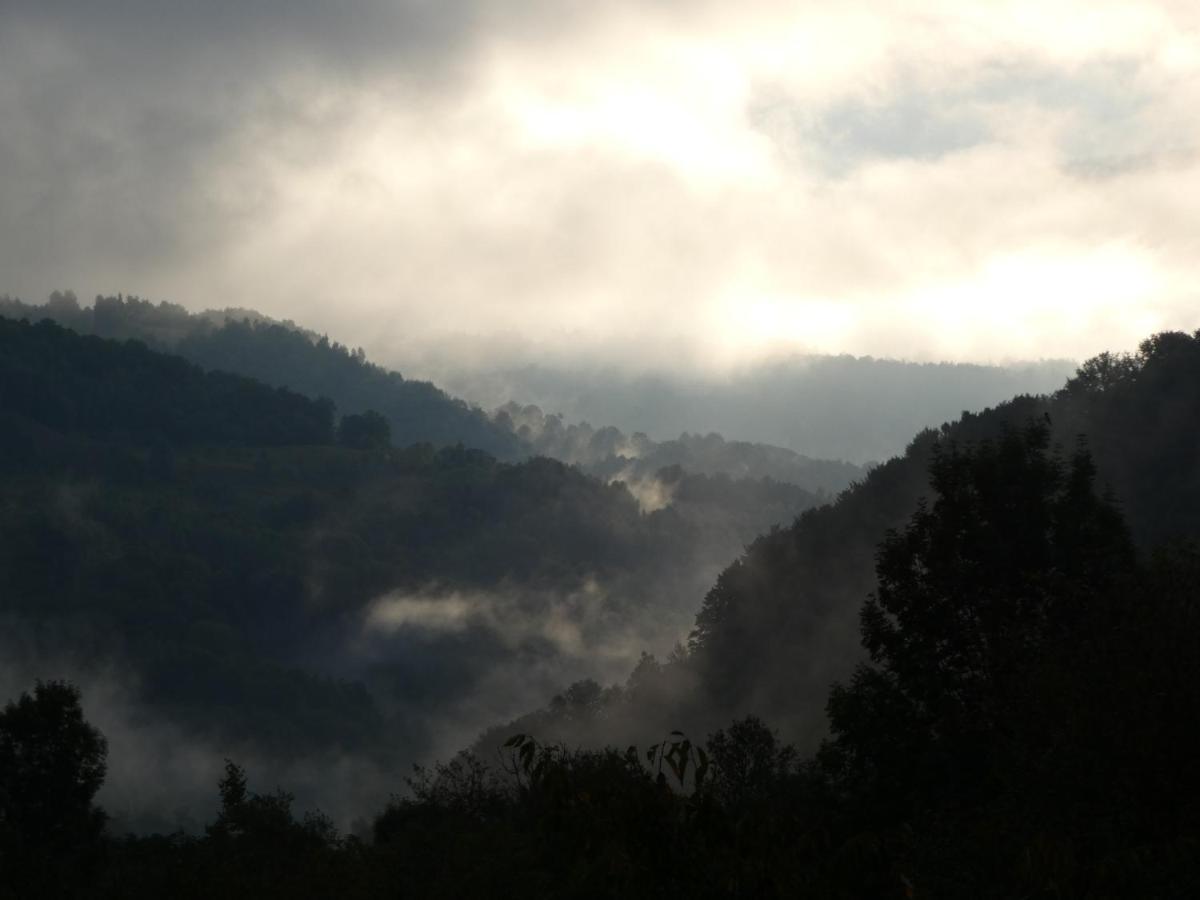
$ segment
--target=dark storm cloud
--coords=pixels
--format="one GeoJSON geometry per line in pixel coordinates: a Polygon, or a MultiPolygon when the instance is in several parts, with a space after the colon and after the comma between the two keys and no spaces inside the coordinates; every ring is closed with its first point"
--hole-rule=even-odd
{"type": "Polygon", "coordinates": [[[316,153],[321,133],[334,134],[343,114],[338,102],[343,85],[381,68],[419,74],[430,84],[449,78],[455,52],[465,39],[474,8],[468,3],[360,3],[352,7],[311,2],[161,3],[124,0],[112,3],[62,2],[7,4],[0,12],[0,170],[7,250],[0,250],[4,269],[47,272],[58,266],[63,278],[119,262],[136,269],[168,264],[175,253],[207,253],[236,223],[271,203],[270,189],[243,158],[249,141],[264,152],[316,153]],[[288,146],[273,146],[280,135],[288,146]]]}
{"type": "Polygon", "coordinates": [[[373,61],[385,54],[393,64],[395,54],[429,57],[456,45],[468,30],[480,4],[469,2],[442,2],[362,0],[353,4],[333,4],[311,0],[262,0],[243,2],[227,0],[199,3],[128,0],[100,3],[51,1],[6,5],[0,13],[6,25],[70,36],[76,47],[137,69],[144,63],[185,62],[188,53],[218,51],[227,62],[239,56],[241,64],[251,68],[283,50],[306,51],[324,59],[355,65],[373,61]]]}
{"type": "Polygon", "coordinates": [[[458,89],[482,42],[520,34],[534,40],[591,14],[582,3],[497,3],[484,0],[361,0],[350,5],[288,0],[194,3],[118,0],[108,3],[49,1],[0,6],[0,249],[0,269],[9,274],[0,290],[37,297],[53,286],[73,286],[83,291],[161,291],[223,252],[286,203],[268,175],[272,166],[333,166],[362,99],[435,108],[458,89]]]}

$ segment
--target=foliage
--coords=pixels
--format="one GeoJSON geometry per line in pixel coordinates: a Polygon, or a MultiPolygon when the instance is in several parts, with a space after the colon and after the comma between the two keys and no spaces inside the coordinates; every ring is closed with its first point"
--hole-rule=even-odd
{"type": "MultiPolygon", "coordinates": [[[[835,686],[828,705],[833,736],[819,754],[820,769],[857,827],[890,836],[902,870],[930,896],[1109,896],[1102,874],[1132,846],[1154,847],[1194,834],[1186,801],[1152,789],[1166,748],[1200,747],[1200,731],[1175,715],[1197,707],[1200,684],[1145,676],[1146,667],[1190,665],[1170,636],[1185,622],[1162,607],[1163,593],[1140,568],[1117,508],[1093,492],[1094,467],[1082,447],[1066,462],[1049,450],[1049,430],[1043,422],[972,447],[948,446],[934,454],[930,477],[938,498],[932,506],[921,505],[904,530],[889,534],[877,553],[878,589],[862,610],[862,638],[873,662],[859,667],[849,686],[835,686]],[[1145,714],[1149,695],[1170,696],[1162,721],[1145,714]]],[[[1200,581],[1192,581],[1184,592],[1196,597],[1200,581]]],[[[1170,876],[1187,881],[1184,866],[1170,876]]]]}
{"type": "Polygon", "coordinates": [[[362,349],[352,349],[302,329],[289,322],[277,323],[251,310],[231,309],[192,314],[180,306],[167,303],[156,304],[134,297],[97,297],[92,307],[80,307],[73,295],[55,294],[45,306],[32,306],[0,297],[0,316],[35,321],[48,318],[77,332],[121,341],[135,340],[185,358],[209,370],[237,374],[315,398],[328,397],[345,416],[376,410],[388,420],[394,441],[402,446],[425,441],[439,447],[461,443],[505,460],[524,456],[523,448],[511,432],[493,424],[481,411],[453,398],[428,382],[410,380],[367,362],[362,349]]]}
{"type": "MultiPolygon", "coordinates": [[[[1145,341],[1134,356],[1103,355],[1083,365],[1064,389],[1051,397],[1021,397],[915,436],[905,454],[876,467],[831,505],[809,509],[791,526],[760,537],[719,575],[697,615],[688,664],[706,685],[699,706],[731,716],[752,704],[812,748],[820,740],[826,691],[831,681],[849,679],[860,659],[856,616],[861,598],[871,591],[875,548],[891,529],[902,529],[929,488],[925,473],[937,457],[959,449],[1001,440],[1006,429],[1019,432],[1031,421],[1045,424],[1047,445],[1073,447],[1084,434],[1097,489],[1119,508],[1135,544],[1145,553],[1173,538],[1200,536],[1200,334],[1164,333],[1145,341]]],[[[1014,504],[1027,486],[1012,487],[1014,504]]],[[[1002,563],[994,563],[989,574],[1001,574],[1002,563]]]]}
{"type": "Polygon", "coordinates": [[[345,415],[338,424],[337,441],[344,446],[361,450],[376,450],[385,449],[391,446],[391,433],[389,424],[385,418],[373,410],[369,410],[365,413],[345,415]]]}
{"type": "MultiPolygon", "coordinates": [[[[764,535],[716,580],[688,647],[661,665],[646,657],[623,690],[577,681],[539,720],[617,730],[647,710],[744,716],[702,744],[677,731],[651,747],[589,750],[522,728],[497,767],[468,754],[422,773],[376,819],[372,843],[340,836],[320,814],[297,820],[290,794],[251,792],[245,772],[230,762],[219,786],[221,810],[202,836],[103,837],[94,799],[104,772],[104,739],[83,719],[78,692],[60,682],[41,685],[0,712],[0,896],[467,896],[1178,897],[1198,894],[1200,682],[1195,643],[1200,627],[1200,337],[1165,333],[1146,342],[1136,356],[1098,358],[1053,398],[1024,398],[916,437],[906,456],[874,469],[834,505],[806,512],[793,526],[764,535]],[[843,658],[854,633],[868,657],[827,695],[830,738],[807,760],[745,709],[777,714],[794,734],[843,658]]],[[[193,724],[295,750],[315,744],[393,748],[398,737],[363,684],[295,668],[318,634],[326,653],[385,591],[452,579],[455,586],[578,584],[586,577],[633,573],[647,603],[658,587],[647,576],[667,558],[676,572],[691,568],[703,518],[683,504],[645,515],[629,491],[544,458],[513,466],[464,447],[346,448],[333,443],[331,406],[126,345],[75,336],[52,325],[1,323],[1,395],[0,609],[53,633],[68,624],[106,650],[120,645],[159,710],[192,710],[193,724]]],[[[666,475],[692,503],[752,511],[730,499],[733,483],[666,475]]],[[[431,682],[429,657],[401,661],[431,682]]],[[[772,483],[740,485],[750,498],[770,496],[772,483]]]]}
{"type": "Polygon", "coordinates": [[[5,386],[4,411],[59,431],[148,444],[184,445],[207,444],[271,446],[332,443],[334,407],[327,401],[313,401],[287,390],[270,388],[246,378],[203,370],[178,358],[156,353],[136,342],[120,344],[93,337],[81,337],[46,320],[36,325],[0,318],[0,380],[5,386]]]}
{"type": "MultiPolygon", "coordinates": [[[[921,504],[904,532],[891,532],[879,549],[876,567],[879,587],[862,611],[862,636],[874,667],[861,667],[854,680],[853,697],[836,687],[830,704],[831,722],[845,766],[870,767],[884,792],[931,792],[937,787],[961,797],[970,791],[1004,736],[1014,734],[1029,697],[1044,694],[1028,676],[1048,657],[1061,658],[1069,643],[1087,640],[1108,625],[1108,609],[1133,567],[1133,550],[1116,508],[1093,495],[1093,464],[1081,448],[1066,464],[1049,450],[1049,430],[1042,422],[971,448],[939,447],[931,465],[931,484],[938,498],[932,507],[921,504]],[[859,734],[862,720],[873,721],[876,707],[902,710],[885,735],[859,734]],[[907,749],[902,757],[875,743],[894,741],[907,749]]],[[[861,783],[869,775],[859,771],[854,778],[861,783]]]]}
{"type": "Polygon", "coordinates": [[[107,743],[101,734],[83,719],[79,692],[70,684],[55,681],[37,684],[32,694],[23,694],[0,711],[0,874],[0,898],[6,886],[17,896],[80,896],[98,864],[99,843],[106,816],[92,802],[106,774],[107,743]]]}
{"type": "Polygon", "coordinates": [[[808,492],[833,495],[863,473],[859,467],[842,462],[807,458],[780,447],[726,440],[717,434],[682,434],[676,441],[654,442],[639,432],[629,437],[611,426],[596,429],[586,423],[564,426],[559,416],[545,415],[540,409],[508,402],[490,417],[425,381],[409,379],[368,362],[362,348],[352,349],[288,322],[276,322],[252,310],[228,309],[192,314],[179,305],[148,302],[135,297],[97,297],[92,307],[81,307],[74,295],[55,293],[45,305],[35,306],[0,297],[0,315],[15,319],[50,319],[77,332],[122,340],[133,339],[182,356],[206,368],[239,374],[314,397],[331,397],[343,414],[356,415],[375,410],[385,417],[397,445],[425,442],[440,447],[461,443],[506,461],[542,454],[576,466],[603,480],[652,481],[660,469],[681,465],[691,473],[790,483],[808,492]]]}
{"type": "Polygon", "coordinates": [[[490,422],[482,412],[446,394],[431,383],[408,379],[367,362],[362,350],[351,350],[324,337],[315,339],[286,324],[229,320],[217,329],[195,331],[171,349],[207,368],[244,374],[273,385],[283,385],[311,396],[329,396],[346,416],[374,411],[386,418],[394,443],[403,446],[423,441],[439,447],[461,444],[484,451],[501,459],[517,459],[524,455],[515,436],[490,422]]]}
{"type": "MultiPolygon", "coordinates": [[[[1200,890],[1200,817],[1192,800],[1200,788],[1193,762],[1200,749],[1200,676],[1194,645],[1200,630],[1200,547],[1187,541],[1170,544],[1142,563],[1115,504],[1095,491],[1096,470],[1082,445],[1066,459],[1053,449],[1048,424],[1036,419],[989,440],[936,443],[929,455],[933,496],[877,546],[875,590],[862,608],[860,636],[871,660],[828,697],[832,734],[816,756],[804,761],[758,718],[743,718],[698,744],[679,731],[649,748],[583,750],[520,733],[509,736],[496,767],[469,753],[413,775],[408,796],[394,798],[375,821],[371,843],[342,837],[319,815],[296,821],[288,794],[252,795],[244,771],[230,762],[219,786],[221,811],[202,837],[111,841],[96,896],[170,896],[671,897],[1183,897],[1200,890]]],[[[563,694],[562,714],[603,710],[607,691],[583,681],[563,694]]],[[[639,678],[652,682],[671,668],[644,662],[639,678]]]]}
{"type": "Polygon", "coordinates": [[[622,632],[648,608],[689,602],[708,576],[700,562],[732,553],[759,529],[790,518],[816,498],[766,483],[678,478],[679,504],[645,515],[627,489],[542,457],[511,465],[468,447],[385,446],[386,423],[371,413],[344,415],[341,436],[362,450],[334,443],[331,406],[242,378],[210,372],[139,344],[80,337],[55,325],[0,320],[0,373],[20,390],[0,392],[0,613],[16,623],[40,657],[70,656],[93,666],[117,660],[137,678],[151,710],[223,741],[252,741],[268,752],[290,756],[336,747],[358,752],[417,756],[427,745],[426,712],[456,702],[488,669],[523,653],[547,657],[536,633],[515,649],[504,635],[478,627],[430,635],[415,629],[374,637],[390,651],[356,656],[371,605],[390,592],[442,597],[471,591],[517,605],[529,619],[552,615],[563,597],[584,596],[578,614],[622,632]]]}

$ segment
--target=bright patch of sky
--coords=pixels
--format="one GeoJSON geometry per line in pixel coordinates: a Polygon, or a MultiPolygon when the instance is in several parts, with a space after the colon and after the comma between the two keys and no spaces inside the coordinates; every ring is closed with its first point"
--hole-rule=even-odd
{"type": "Polygon", "coordinates": [[[395,361],[436,348],[517,338],[530,354],[557,347],[631,365],[728,366],[791,350],[957,359],[1086,356],[1104,349],[1127,349],[1156,328],[1200,328],[1200,123],[1200,7],[1174,2],[817,3],[613,2],[359,2],[330,15],[320,3],[216,3],[201,17],[190,4],[129,0],[101,5],[65,0],[0,6],[0,291],[37,301],[56,288],[174,300],[190,307],[249,306],[296,320],[395,361]]]}

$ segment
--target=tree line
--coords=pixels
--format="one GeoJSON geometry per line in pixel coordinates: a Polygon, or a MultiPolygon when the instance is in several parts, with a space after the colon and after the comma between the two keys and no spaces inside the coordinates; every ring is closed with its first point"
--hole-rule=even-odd
{"type": "Polygon", "coordinates": [[[928,469],[932,497],[878,545],[874,590],[861,606],[859,632],[868,660],[828,695],[830,734],[814,754],[803,755],[755,717],[743,718],[697,742],[676,731],[650,746],[587,750],[513,733],[493,760],[466,753],[410,777],[407,791],[383,805],[366,834],[344,836],[319,814],[297,816],[287,793],[254,793],[242,768],[230,762],[219,785],[220,812],[201,836],[110,837],[93,799],[104,772],[105,741],[81,716],[79,694],[67,684],[41,684],[0,712],[0,845],[10,896],[501,897],[1186,897],[1200,889],[1197,752],[1200,748],[1200,664],[1193,649],[1200,627],[1200,547],[1191,541],[1140,555],[1117,505],[1095,489],[1095,465],[1085,447],[1058,453],[1042,420],[976,444],[940,444],[928,469]]]}

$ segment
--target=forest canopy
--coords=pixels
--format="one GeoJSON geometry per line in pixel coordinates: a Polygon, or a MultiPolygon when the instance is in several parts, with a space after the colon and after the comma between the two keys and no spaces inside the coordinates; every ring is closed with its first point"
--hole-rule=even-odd
{"type": "MultiPolygon", "coordinates": [[[[1064,458],[1051,449],[1047,424],[1036,420],[969,447],[950,443],[935,452],[929,471],[934,503],[919,504],[905,527],[889,533],[878,549],[875,590],[861,608],[861,639],[871,658],[829,696],[832,736],[807,759],[752,716],[694,742],[677,730],[653,745],[586,750],[511,733],[495,763],[468,753],[413,775],[406,791],[377,812],[369,834],[346,837],[319,813],[297,818],[288,793],[254,793],[244,768],[227,762],[216,817],[201,836],[107,838],[94,830],[66,846],[32,831],[25,858],[81,859],[74,869],[21,867],[15,886],[83,893],[83,881],[63,881],[63,871],[88,874],[87,896],[320,896],[621,897],[967,896],[1182,897],[1200,887],[1194,755],[1200,744],[1200,671],[1191,646],[1200,620],[1200,550],[1195,543],[1140,561],[1116,506],[1095,492],[1095,470],[1086,449],[1064,458]]],[[[22,725],[34,707],[76,723],[64,763],[44,786],[57,803],[103,821],[89,801],[103,761],[103,741],[79,718],[78,695],[66,686],[40,687],[0,715],[0,754],[15,741],[49,747],[45,727],[22,725]],[[85,785],[75,800],[63,786],[85,785]]],[[[0,822],[21,818],[1,793],[0,822]]],[[[0,854],[16,851],[13,832],[0,832],[0,854]]]]}

